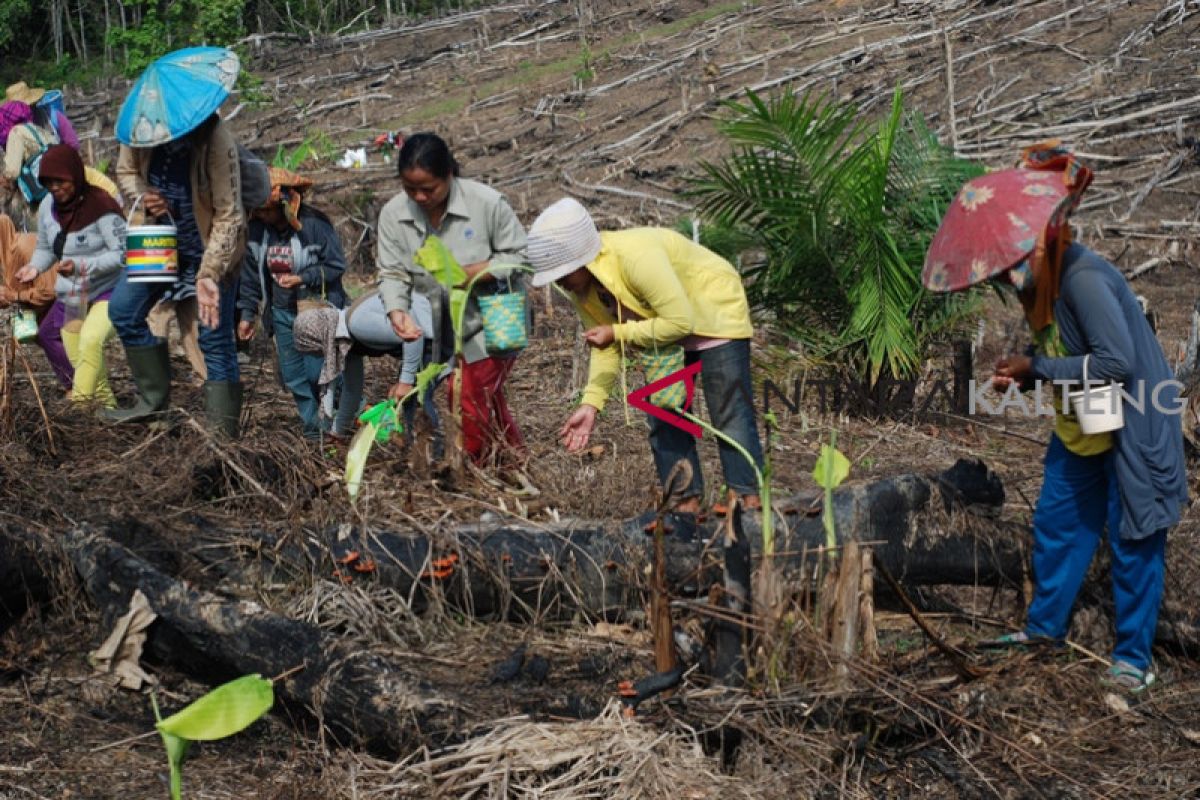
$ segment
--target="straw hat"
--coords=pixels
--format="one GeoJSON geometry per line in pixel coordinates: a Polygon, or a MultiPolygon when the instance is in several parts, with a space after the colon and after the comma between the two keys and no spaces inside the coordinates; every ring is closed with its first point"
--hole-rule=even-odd
{"type": "Polygon", "coordinates": [[[527,257],[534,270],[531,282],[534,287],[546,285],[563,277],[592,262],[601,250],[601,240],[594,222],[585,208],[573,198],[564,198],[557,201],[542,212],[530,227],[527,238],[527,257]]]}
{"type": "Polygon", "coordinates": [[[8,101],[17,101],[25,103],[32,106],[42,99],[47,90],[40,88],[30,88],[25,81],[20,81],[11,85],[6,88],[5,99],[8,101]]]}

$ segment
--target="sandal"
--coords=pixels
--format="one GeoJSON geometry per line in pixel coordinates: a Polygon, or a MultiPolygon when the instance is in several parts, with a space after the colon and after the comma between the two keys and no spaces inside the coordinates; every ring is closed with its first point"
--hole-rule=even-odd
{"type": "Polygon", "coordinates": [[[1121,689],[1133,694],[1138,694],[1146,690],[1156,682],[1157,676],[1149,669],[1140,669],[1124,661],[1116,661],[1105,673],[1101,680],[1105,685],[1121,689]]]}

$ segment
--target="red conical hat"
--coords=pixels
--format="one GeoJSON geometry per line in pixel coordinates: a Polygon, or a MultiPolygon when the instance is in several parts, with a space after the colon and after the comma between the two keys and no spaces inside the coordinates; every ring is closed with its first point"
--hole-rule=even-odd
{"type": "Polygon", "coordinates": [[[1091,172],[1060,149],[1033,150],[1026,154],[1026,166],[994,172],[974,179],[965,184],[951,204],[929,248],[922,275],[923,285],[932,291],[943,292],[960,290],[984,281],[1015,266],[1032,253],[1039,239],[1047,230],[1060,226],[1075,207],[1091,179],[1091,172]]]}

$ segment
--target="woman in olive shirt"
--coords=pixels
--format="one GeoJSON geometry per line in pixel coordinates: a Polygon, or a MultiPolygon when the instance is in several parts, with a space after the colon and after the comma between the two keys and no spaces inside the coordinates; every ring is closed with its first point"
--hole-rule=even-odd
{"type": "Polygon", "coordinates": [[[507,291],[514,285],[512,266],[524,265],[525,231],[501,194],[483,184],[459,177],[459,168],[445,142],[433,133],[420,133],[406,139],[397,159],[403,190],[382,209],[379,220],[378,261],[381,277],[380,291],[391,323],[398,336],[410,342],[423,334],[408,312],[414,287],[430,298],[433,310],[434,361],[447,362],[453,351],[453,335],[448,333],[448,305],[443,288],[432,275],[415,263],[415,255],[430,234],[438,236],[471,278],[491,267],[474,285],[463,319],[462,422],[464,447],[475,463],[483,463],[505,451],[521,453],[525,444],[505,400],[503,386],[515,363],[515,355],[488,353],[476,295],[507,291]]]}

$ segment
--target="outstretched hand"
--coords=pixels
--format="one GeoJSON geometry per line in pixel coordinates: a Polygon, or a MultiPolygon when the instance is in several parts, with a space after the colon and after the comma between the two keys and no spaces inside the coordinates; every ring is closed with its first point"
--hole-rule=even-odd
{"type": "Polygon", "coordinates": [[[218,329],[220,322],[220,293],[216,281],[208,277],[197,279],[196,286],[196,292],[200,323],[213,330],[218,329]]]}
{"type": "Polygon", "coordinates": [[[1020,384],[1024,379],[1028,377],[1032,369],[1032,358],[1023,355],[1011,354],[997,361],[991,383],[994,390],[1004,392],[1014,383],[1020,384]]]}
{"type": "Polygon", "coordinates": [[[579,406],[560,429],[559,436],[569,452],[578,452],[586,448],[594,428],[597,411],[595,407],[585,404],[579,406]]]}
{"type": "Polygon", "coordinates": [[[398,309],[388,312],[388,318],[393,330],[399,338],[405,341],[415,341],[423,336],[423,332],[420,327],[407,312],[398,309]]]}
{"type": "Polygon", "coordinates": [[[615,341],[615,335],[612,325],[603,325],[588,330],[584,334],[584,338],[589,345],[599,348],[605,347],[611,344],[615,341]]]}
{"type": "Polygon", "coordinates": [[[390,387],[388,394],[389,399],[400,401],[413,390],[415,385],[403,382],[397,382],[390,387]]]}

